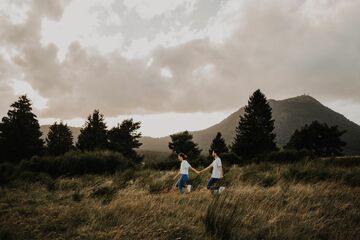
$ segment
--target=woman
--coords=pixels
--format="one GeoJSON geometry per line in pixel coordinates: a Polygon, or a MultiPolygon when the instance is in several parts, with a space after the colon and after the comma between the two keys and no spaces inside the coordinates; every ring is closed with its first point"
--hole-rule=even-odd
{"type": "Polygon", "coordinates": [[[174,180],[180,176],[179,180],[177,181],[176,186],[178,189],[180,193],[184,193],[183,187],[187,186],[187,192],[188,194],[191,190],[191,185],[186,185],[186,184],[189,179],[189,169],[190,169],[196,173],[199,174],[199,172],[195,169],[191,167],[187,160],[187,156],[183,153],[179,153],[178,155],[178,159],[181,163],[180,168],[180,170],[174,178],[174,180]]]}

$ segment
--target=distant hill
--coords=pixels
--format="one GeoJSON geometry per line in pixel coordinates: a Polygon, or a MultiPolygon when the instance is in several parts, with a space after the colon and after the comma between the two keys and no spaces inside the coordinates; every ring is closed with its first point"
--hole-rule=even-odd
{"type": "MultiPolygon", "coordinates": [[[[273,117],[275,120],[275,132],[277,136],[276,140],[279,146],[285,145],[289,140],[294,131],[308,123],[317,120],[321,122],[325,122],[330,125],[338,125],[340,130],[344,130],[348,131],[343,136],[343,140],[347,142],[347,145],[344,149],[346,154],[360,154],[360,126],[349,120],[340,114],[323,105],[313,97],[306,95],[296,97],[283,100],[269,100],[270,106],[272,107],[273,117]]],[[[211,143],[217,132],[222,132],[227,144],[232,143],[235,135],[235,129],[238,124],[239,116],[244,114],[244,107],[241,108],[219,123],[203,130],[191,132],[194,137],[194,141],[198,143],[203,150],[207,151],[211,143]]],[[[140,149],[154,151],[165,152],[169,151],[168,144],[170,137],[165,137],[160,138],[142,137],[143,146],[140,149]]]]}

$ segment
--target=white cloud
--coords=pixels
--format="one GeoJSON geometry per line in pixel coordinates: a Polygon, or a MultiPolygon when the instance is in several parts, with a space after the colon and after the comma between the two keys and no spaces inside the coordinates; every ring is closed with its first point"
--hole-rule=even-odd
{"type": "Polygon", "coordinates": [[[138,39],[132,41],[131,44],[121,51],[121,54],[129,59],[137,59],[144,58],[151,55],[152,52],[157,48],[161,47],[166,48],[173,47],[178,45],[183,44],[192,40],[204,38],[204,34],[202,31],[198,31],[190,29],[190,26],[184,26],[180,29],[175,30],[173,27],[169,32],[161,32],[157,33],[155,37],[151,40],[145,37],[138,39]]]}
{"type": "Polygon", "coordinates": [[[80,42],[82,46],[93,49],[100,52],[102,54],[107,54],[121,48],[123,41],[123,37],[120,32],[104,35],[99,31],[106,25],[115,25],[117,26],[121,24],[121,20],[118,14],[113,11],[111,7],[113,3],[113,0],[100,1],[92,0],[87,1],[77,0],[73,0],[66,8],[60,21],[56,21],[43,18],[41,36],[42,36],[41,43],[45,46],[53,42],[59,48],[58,59],[63,61],[68,51],[68,47],[74,42],[80,42]],[[105,11],[105,17],[100,17],[99,15],[101,11],[105,11]]]}
{"type": "Polygon", "coordinates": [[[13,24],[21,24],[25,23],[27,19],[27,15],[29,11],[31,6],[30,4],[30,0],[14,1],[15,0],[9,1],[3,0],[1,1],[0,2],[0,18],[5,18],[9,20],[13,24]]]}
{"type": "Polygon", "coordinates": [[[47,108],[47,104],[48,100],[40,95],[38,91],[35,91],[29,83],[22,81],[17,80],[13,79],[9,84],[13,90],[13,94],[19,96],[17,95],[22,95],[26,94],[31,100],[35,109],[39,110],[43,110],[47,108]]]}
{"type": "Polygon", "coordinates": [[[192,73],[193,76],[195,80],[205,79],[209,80],[214,79],[215,75],[215,66],[212,64],[208,64],[204,65],[195,69],[192,73]]]}
{"type": "Polygon", "coordinates": [[[195,10],[195,5],[198,0],[124,0],[124,5],[129,9],[134,9],[140,17],[146,20],[153,18],[153,17],[161,15],[174,10],[181,6],[185,6],[186,10],[184,11],[188,14],[195,10]]]}
{"type": "Polygon", "coordinates": [[[217,44],[221,44],[233,34],[239,27],[244,21],[243,14],[243,6],[250,0],[241,0],[243,1],[235,0],[230,0],[223,3],[218,12],[214,17],[210,19],[208,25],[204,31],[211,42],[217,44]]]}
{"type": "Polygon", "coordinates": [[[160,73],[162,77],[169,79],[169,78],[173,78],[173,74],[170,68],[168,67],[164,67],[166,68],[162,68],[160,73]]]}

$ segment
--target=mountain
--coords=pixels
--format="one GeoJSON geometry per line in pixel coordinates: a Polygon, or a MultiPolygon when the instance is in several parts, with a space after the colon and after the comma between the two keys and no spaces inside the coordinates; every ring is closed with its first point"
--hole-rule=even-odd
{"type": "MultiPolygon", "coordinates": [[[[321,122],[325,122],[329,125],[338,125],[340,130],[345,130],[347,131],[342,138],[347,144],[343,151],[347,154],[360,154],[360,126],[349,120],[342,115],[325,106],[311,96],[305,95],[300,96],[283,100],[269,100],[275,122],[275,132],[277,137],[276,140],[279,146],[282,146],[286,144],[295,130],[315,120],[321,122]]],[[[219,123],[203,130],[190,132],[194,135],[194,141],[204,150],[203,153],[208,149],[217,132],[221,132],[227,144],[231,144],[235,135],[235,129],[239,121],[239,116],[244,114],[244,107],[241,108],[219,123]]],[[[168,144],[170,137],[165,137],[160,138],[142,137],[143,146],[140,148],[143,150],[149,150],[163,152],[169,151],[168,144]]]]}

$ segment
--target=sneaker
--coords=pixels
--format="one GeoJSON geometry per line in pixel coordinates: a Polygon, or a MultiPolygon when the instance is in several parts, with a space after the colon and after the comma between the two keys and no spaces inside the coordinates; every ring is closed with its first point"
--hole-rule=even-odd
{"type": "Polygon", "coordinates": [[[219,189],[219,194],[221,194],[225,189],[225,187],[221,186],[219,189]]]}
{"type": "Polygon", "coordinates": [[[187,192],[190,193],[192,188],[192,186],[191,185],[187,185],[187,192]]]}

